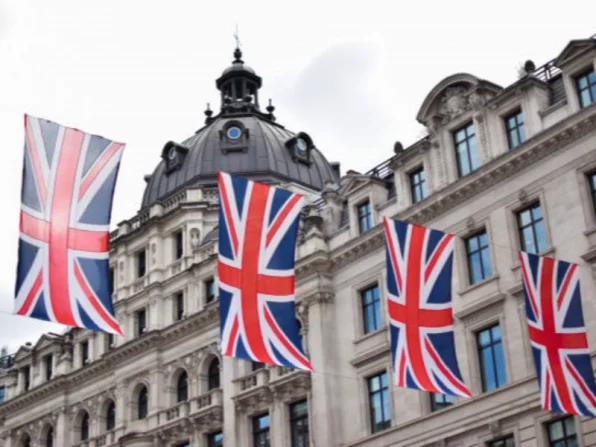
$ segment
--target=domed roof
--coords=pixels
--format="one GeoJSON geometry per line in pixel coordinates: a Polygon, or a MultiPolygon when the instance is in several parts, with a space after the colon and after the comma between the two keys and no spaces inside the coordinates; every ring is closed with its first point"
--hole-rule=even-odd
{"type": "Polygon", "coordinates": [[[269,183],[285,182],[294,183],[315,191],[321,191],[327,182],[337,183],[339,179],[339,164],[330,164],[315,146],[310,136],[304,132],[294,133],[275,122],[274,107],[269,105],[266,114],[260,111],[258,97],[261,79],[240,60],[241,54],[237,48],[234,62],[215,83],[222,93],[221,113],[211,118],[212,111],[208,109],[206,123],[196,134],[180,144],[169,141],[162,150],[161,160],[152,175],[146,177],[147,184],[142,201],[142,208],[150,206],[187,187],[199,185],[216,185],[218,170],[269,183]]]}

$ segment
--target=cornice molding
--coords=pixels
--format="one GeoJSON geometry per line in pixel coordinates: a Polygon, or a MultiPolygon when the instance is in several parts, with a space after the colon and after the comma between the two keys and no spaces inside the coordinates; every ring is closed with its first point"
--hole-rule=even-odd
{"type": "MultiPolygon", "coordinates": [[[[419,224],[432,220],[459,206],[494,186],[505,181],[536,163],[557,152],[564,150],[567,146],[592,132],[596,126],[596,113],[592,110],[584,110],[536,136],[532,145],[529,140],[526,147],[511,151],[491,160],[473,173],[453,183],[438,191],[427,199],[398,213],[393,218],[419,224]]],[[[330,252],[331,270],[336,272],[357,261],[363,257],[383,247],[386,241],[382,224],[330,252]]]]}

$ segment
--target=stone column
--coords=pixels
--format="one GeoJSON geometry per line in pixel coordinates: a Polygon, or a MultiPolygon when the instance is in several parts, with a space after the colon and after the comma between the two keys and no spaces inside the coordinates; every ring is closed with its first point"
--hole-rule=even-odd
{"type": "Polygon", "coordinates": [[[337,444],[338,434],[341,429],[338,419],[333,417],[335,413],[336,397],[334,392],[336,383],[333,374],[338,363],[335,356],[334,347],[336,342],[334,332],[328,323],[332,318],[332,303],[333,295],[328,292],[319,291],[306,300],[308,320],[306,329],[310,340],[325,340],[325,344],[317,343],[309,343],[309,356],[312,365],[316,365],[317,374],[311,374],[311,394],[313,401],[309,407],[314,413],[310,415],[311,429],[311,436],[314,445],[328,446],[337,444]]]}
{"type": "Polygon", "coordinates": [[[128,419],[128,409],[126,404],[128,399],[126,395],[127,385],[124,383],[119,383],[116,388],[115,392],[116,418],[116,427],[119,427],[125,424],[128,419]]]}
{"type": "Polygon", "coordinates": [[[71,436],[72,430],[69,429],[68,422],[66,416],[66,407],[62,406],[55,410],[52,414],[53,423],[54,431],[54,445],[59,446],[65,446],[70,445],[71,441],[72,441],[71,436]]]}

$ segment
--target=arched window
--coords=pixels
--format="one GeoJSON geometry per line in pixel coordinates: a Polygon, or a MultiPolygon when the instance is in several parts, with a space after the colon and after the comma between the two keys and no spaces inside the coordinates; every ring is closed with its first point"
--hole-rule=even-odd
{"type": "Polygon", "coordinates": [[[89,436],[89,414],[85,412],[82,417],[80,425],[80,435],[81,441],[83,441],[88,440],[89,436]]]}
{"type": "Polygon", "coordinates": [[[137,410],[137,415],[138,419],[143,419],[147,417],[148,411],[148,390],[144,385],[140,390],[138,395],[137,410]]]}
{"type": "Polygon", "coordinates": [[[218,358],[214,358],[210,364],[208,371],[208,390],[211,390],[220,388],[220,363],[218,358]]]}
{"type": "Polygon", "coordinates": [[[188,376],[186,371],[182,371],[178,379],[177,384],[177,402],[183,402],[188,400],[188,376]]]}
{"type": "Polygon", "coordinates": [[[110,431],[114,429],[116,424],[116,412],[115,403],[111,400],[107,407],[105,416],[106,418],[106,431],[110,431]]]}
{"type": "Polygon", "coordinates": [[[26,434],[22,441],[22,443],[21,443],[23,447],[31,447],[31,440],[29,436],[27,435],[26,434]]]}
{"type": "Polygon", "coordinates": [[[44,447],[53,447],[54,445],[54,432],[53,427],[50,426],[46,432],[45,441],[44,447]]]}

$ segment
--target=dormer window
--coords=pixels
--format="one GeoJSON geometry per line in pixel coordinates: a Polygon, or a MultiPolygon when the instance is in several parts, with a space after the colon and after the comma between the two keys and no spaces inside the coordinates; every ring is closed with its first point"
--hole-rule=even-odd
{"type": "Polygon", "coordinates": [[[420,167],[409,173],[410,180],[410,184],[412,199],[412,203],[415,204],[425,199],[427,195],[427,192],[425,178],[425,172],[423,167],[420,167]]]}
{"type": "Polygon", "coordinates": [[[294,160],[304,162],[302,163],[310,164],[310,153],[314,147],[313,142],[309,135],[303,132],[299,132],[297,135],[291,138],[286,142],[286,146],[291,153],[294,160]]]}
{"type": "Polygon", "coordinates": [[[179,169],[181,167],[185,157],[188,152],[188,148],[171,141],[169,141],[163,148],[161,157],[164,161],[166,165],[166,173],[169,173],[179,169]]]}
{"type": "Polygon", "coordinates": [[[576,82],[578,93],[579,98],[580,108],[584,108],[589,106],[596,102],[596,74],[593,69],[591,69],[576,78],[576,82]]]}
{"type": "Polygon", "coordinates": [[[525,126],[522,113],[520,109],[519,109],[505,117],[505,123],[507,131],[508,145],[509,149],[513,149],[520,145],[526,141],[526,137],[525,126]]]}
{"type": "Polygon", "coordinates": [[[368,200],[357,206],[358,220],[358,224],[360,235],[368,231],[372,228],[372,221],[371,204],[368,200]]]}
{"type": "Polygon", "coordinates": [[[219,132],[221,144],[221,149],[223,154],[238,152],[244,152],[248,151],[248,142],[250,134],[248,130],[241,121],[232,120],[226,123],[224,127],[219,132]]]}

